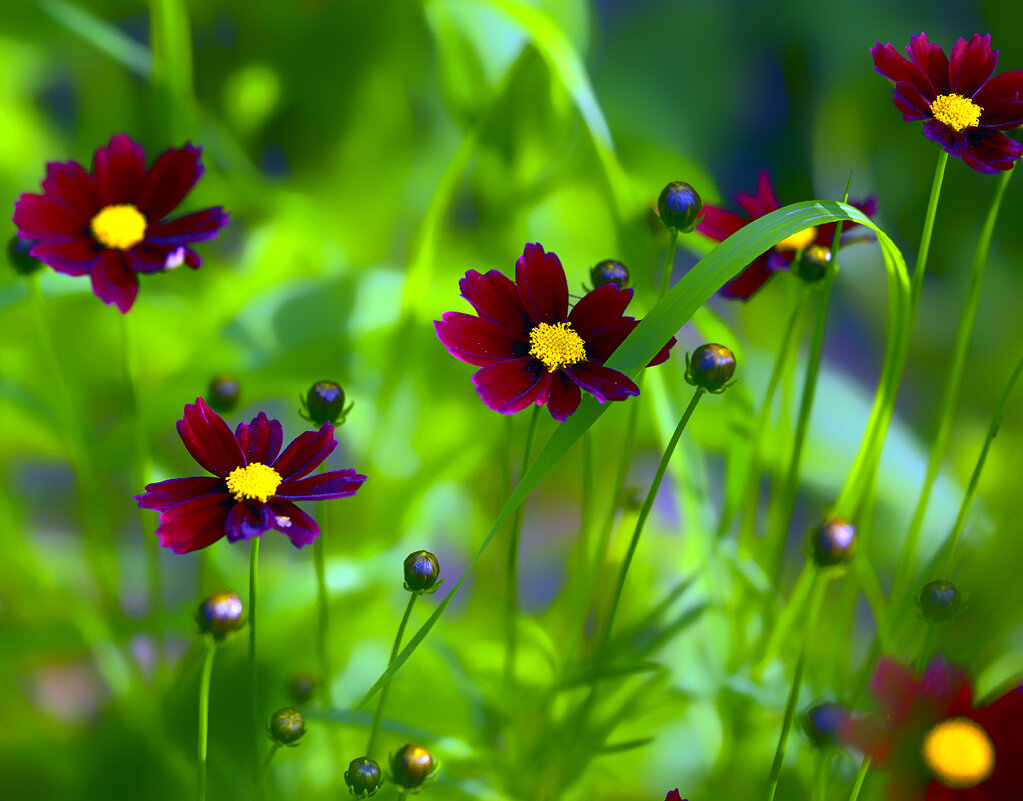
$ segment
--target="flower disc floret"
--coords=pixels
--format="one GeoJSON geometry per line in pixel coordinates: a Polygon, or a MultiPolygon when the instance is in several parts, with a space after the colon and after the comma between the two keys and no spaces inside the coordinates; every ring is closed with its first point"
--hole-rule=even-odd
{"type": "Polygon", "coordinates": [[[117,204],[104,207],[91,219],[90,228],[94,237],[102,246],[120,250],[127,250],[135,246],[145,238],[147,223],[145,216],[132,204],[117,204]]]}
{"type": "Polygon", "coordinates": [[[975,127],[979,124],[981,115],[984,109],[971,99],[955,93],[937,96],[931,104],[931,111],[935,119],[956,131],[961,131],[967,128],[975,127]]]}
{"type": "Polygon", "coordinates": [[[529,354],[543,363],[550,373],[586,359],[585,343],[578,333],[572,330],[571,323],[565,322],[550,324],[540,322],[529,334],[530,347],[529,354]]]}
{"type": "Polygon", "coordinates": [[[226,478],[227,489],[237,501],[248,500],[257,500],[264,503],[275,494],[278,487],[282,481],[282,477],[274,468],[258,462],[254,462],[248,465],[234,469],[226,478]]]}
{"type": "Polygon", "coordinates": [[[995,750],[990,738],[981,726],[968,718],[952,718],[937,725],[928,732],[923,742],[922,751],[925,763],[936,779],[947,788],[964,789],[972,787],[987,779],[994,770],[995,750]]]}

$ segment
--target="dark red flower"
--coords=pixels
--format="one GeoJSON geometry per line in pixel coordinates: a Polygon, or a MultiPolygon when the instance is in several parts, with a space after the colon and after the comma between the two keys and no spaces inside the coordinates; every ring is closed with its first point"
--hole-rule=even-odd
{"type": "Polygon", "coordinates": [[[195,269],[201,265],[201,258],[187,245],[216,237],[218,232],[229,220],[222,207],[209,208],[172,219],[165,219],[177,207],[203,173],[200,148],[187,144],[182,149],[167,149],[147,171],[144,148],[121,133],[95,153],[91,174],[75,161],[47,164],[47,175],[42,184],[43,194],[23,194],[16,203],[13,221],[18,227],[18,235],[36,243],[29,253],[65,275],[91,277],[93,292],[108,305],[113,304],[124,314],[132,307],[138,291],[138,273],[157,273],[185,264],[195,269]]]}
{"type": "MultiPolygon", "coordinates": [[[[534,403],[547,406],[554,419],[564,421],[577,409],[584,389],[602,402],[623,400],[640,392],[633,380],[603,364],[638,324],[638,320],[622,315],[634,292],[608,283],[585,294],[569,312],[567,279],[557,255],[545,252],[539,244],[527,244],[516,265],[515,283],[496,270],[482,275],[470,270],[460,282],[461,294],[473,306],[479,316],[449,311],[435,325],[440,340],[457,359],[482,368],[472,377],[478,393],[489,408],[504,414],[519,412],[534,403]]],[[[664,363],[675,341],[674,336],[648,365],[664,363]]]]}
{"type": "MultiPolygon", "coordinates": [[[[722,287],[720,294],[729,298],[747,300],[764,285],[775,272],[789,268],[796,255],[814,245],[831,249],[836,223],[828,223],[806,229],[784,240],[752,262],[736,277],[722,287]]],[[[703,206],[704,218],[695,230],[716,241],[723,241],[751,222],[781,207],[772,187],[769,174],[765,171],[760,174],[756,195],[739,194],[736,199],[745,212],[745,216],[709,205],[703,206]]],[[[842,241],[843,246],[869,237],[860,225],[846,222],[843,226],[842,241]]],[[[877,207],[876,198],[872,197],[862,201],[851,201],[850,205],[856,207],[869,217],[875,215],[877,207]]]]}
{"type": "Polygon", "coordinates": [[[871,685],[882,707],[879,716],[849,719],[842,727],[842,738],[891,771],[890,798],[900,801],[1006,801],[1023,797],[1023,686],[1018,687],[987,705],[975,708],[966,673],[937,656],[920,677],[909,668],[887,660],[880,662],[871,685]]]}
{"type": "Polygon", "coordinates": [[[960,37],[954,46],[948,59],[940,47],[929,42],[925,33],[912,37],[906,50],[911,60],[904,58],[889,42],[883,46],[877,40],[870,50],[877,70],[893,83],[893,102],[907,121],[924,121],[924,135],[943,147],[951,156],[960,157],[973,169],[983,173],[993,173],[1011,168],[1014,161],[1023,156],[1023,145],[1002,133],[1023,123],[1023,71],[1011,71],[991,78],[998,60],[998,50],[992,50],[990,35],[974,34],[969,43],[960,37]]]}
{"type": "Polygon", "coordinates": [[[268,419],[262,412],[249,423],[240,423],[235,432],[200,398],[184,408],[184,418],[177,423],[178,433],[191,456],[213,476],[178,478],[148,485],[144,494],[135,497],[140,507],[160,512],[158,535],[161,544],[180,554],[207,547],[226,535],[230,542],[249,539],[273,528],[287,535],[298,549],[313,542],[320,534],[316,521],[295,505],[294,501],[323,500],[352,496],[367,478],[350,469],[308,475],[335,449],[334,427],[329,424],[300,435],[281,453],[283,434],[280,422],[268,419]]]}
{"type": "Polygon", "coordinates": [[[677,788],[667,794],[665,801],[688,801],[685,799],[681,799],[679,791],[677,788]]]}

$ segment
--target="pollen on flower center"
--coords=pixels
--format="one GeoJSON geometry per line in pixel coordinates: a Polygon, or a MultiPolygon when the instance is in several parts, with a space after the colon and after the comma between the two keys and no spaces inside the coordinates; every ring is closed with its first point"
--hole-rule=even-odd
{"type": "Polygon", "coordinates": [[[984,781],[992,774],[995,761],[994,747],[989,737],[982,727],[967,718],[952,718],[941,723],[928,732],[923,743],[922,752],[926,764],[938,782],[949,788],[960,789],[970,788],[984,781]]]}
{"type": "Polygon", "coordinates": [[[144,240],[147,224],[145,216],[132,204],[119,204],[104,207],[91,219],[90,227],[94,238],[102,245],[108,248],[127,250],[144,240]]]}
{"type": "Polygon", "coordinates": [[[817,237],[817,228],[812,226],[788,237],[777,244],[774,249],[781,251],[801,251],[805,249],[815,242],[817,237]]]}
{"type": "Polygon", "coordinates": [[[236,468],[228,475],[226,481],[228,490],[238,502],[247,499],[265,502],[274,495],[282,480],[281,476],[271,467],[258,462],[253,462],[246,466],[236,468]]]}
{"type": "Polygon", "coordinates": [[[983,108],[977,104],[971,99],[958,94],[949,94],[938,96],[931,104],[931,111],[935,119],[957,131],[978,125],[983,108]]]}
{"type": "Polygon", "coordinates": [[[550,372],[584,360],[586,356],[584,340],[571,327],[571,323],[564,322],[555,324],[540,323],[529,332],[530,347],[529,354],[542,362],[550,372]]]}

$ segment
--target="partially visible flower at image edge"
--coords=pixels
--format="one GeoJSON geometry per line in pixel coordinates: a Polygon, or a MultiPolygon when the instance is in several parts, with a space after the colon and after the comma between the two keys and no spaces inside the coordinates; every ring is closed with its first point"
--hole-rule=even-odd
{"type": "Polygon", "coordinates": [[[841,728],[841,738],[870,757],[876,765],[890,771],[889,797],[894,801],[988,801],[1023,798],[1023,686],[1016,687],[985,705],[976,707],[965,671],[950,665],[939,655],[919,676],[910,668],[885,659],[879,664],[871,683],[881,708],[876,716],[848,718],[841,728]]]}
{"type": "MultiPolygon", "coordinates": [[[[600,402],[619,401],[640,393],[634,381],[603,364],[640,322],[623,314],[634,293],[631,289],[620,290],[615,284],[602,285],[584,295],[570,311],[567,278],[558,257],[531,242],[517,261],[515,282],[494,269],[485,274],[470,270],[459,283],[462,295],[480,316],[448,311],[435,325],[439,339],[457,359],[482,368],[472,378],[484,405],[503,414],[514,414],[534,404],[546,405],[555,420],[564,421],[577,409],[584,389],[600,402]]],[[[673,336],[647,366],[663,364],[676,340],[673,336]]]]}
{"type": "Polygon", "coordinates": [[[905,59],[889,42],[882,46],[878,40],[870,50],[877,71],[893,84],[893,101],[906,121],[924,121],[924,136],[939,144],[952,157],[959,157],[977,172],[990,173],[1011,169],[1014,161],[1023,156],[1023,145],[1000,132],[1018,127],[1023,123],[1023,71],[1017,70],[991,77],[996,67],[999,51],[991,49],[991,35],[974,34],[969,42],[960,37],[953,47],[949,59],[940,47],[930,43],[925,33],[911,37],[906,50],[911,60],[905,59]]]}
{"type": "Polygon", "coordinates": [[[329,422],[316,431],[305,432],[292,441],[282,453],[283,432],[281,424],[261,412],[250,423],[240,422],[235,432],[200,398],[185,407],[183,419],[177,423],[178,432],[189,454],[213,476],[178,478],[147,485],[145,493],[135,497],[140,507],[160,512],[157,534],[161,544],[180,554],[203,548],[226,536],[230,542],[249,539],[273,528],[285,534],[298,549],[313,542],[321,533],[315,520],[295,505],[295,501],[320,501],[352,496],[366,479],[352,468],[309,475],[335,449],[334,428],[329,422]]]}
{"type": "Polygon", "coordinates": [[[13,218],[21,238],[35,242],[29,254],[67,276],[90,276],[94,295],[126,314],[135,302],[139,286],[138,274],[158,273],[185,264],[194,269],[201,267],[201,258],[188,245],[214,238],[230,219],[222,207],[210,208],[166,220],[203,174],[200,148],[190,145],[164,151],[147,170],[144,148],[124,134],[113,135],[108,146],[95,151],[92,173],[74,161],[48,163],[41,194],[23,193],[16,203],[13,218]]]}
{"type": "Polygon", "coordinates": [[[668,793],[664,801],[687,801],[687,799],[682,799],[680,795],[678,788],[668,793]]]}
{"type": "MultiPolygon", "coordinates": [[[[788,269],[797,255],[815,245],[831,250],[836,223],[828,223],[805,229],[782,241],[750,263],[741,273],[723,286],[719,292],[722,296],[733,299],[749,300],[776,272],[788,269]]],[[[704,218],[695,230],[715,241],[721,242],[751,222],[782,207],[772,187],[769,172],[762,171],[759,178],[755,195],[740,194],[735,198],[747,216],[709,205],[703,205],[704,218]]],[[[840,245],[844,246],[869,238],[870,234],[858,223],[844,223],[840,245]]],[[[872,196],[860,201],[850,201],[850,205],[860,210],[869,218],[877,213],[877,199],[872,196]]]]}

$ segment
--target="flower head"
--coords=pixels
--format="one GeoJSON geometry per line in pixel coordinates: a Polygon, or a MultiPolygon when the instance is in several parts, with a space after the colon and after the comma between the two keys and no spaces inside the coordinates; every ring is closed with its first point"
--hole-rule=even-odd
{"type": "Polygon", "coordinates": [[[991,49],[991,35],[974,34],[969,42],[961,38],[954,45],[949,59],[938,45],[930,44],[925,34],[912,36],[906,49],[909,61],[889,43],[876,42],[870,50],[877,71],[893,83],[893,101],[906,121],[924,121],[924,135],[944,148],[949,155],[962,158],[973,169],[985,174],[1010,169],[1023,154],[1023,145],[1000,132],[1018,127],[1023,121],[1023,71],[1012,71],[993,77],[999,51],[991,49]]]}
{"type": "Polygon", "coordinates": [[[189,454],[213,476],[179,478],[148,485],[144,494],[135,497],[140,507],[159,511],[161,520],[157,532],[161,544],[181,554],[209,546],[226,535],[230,542],[249,539],[273,528],[282,532],[299,548],[313,542],[320,534],[316,521],[298,507],[294,501],[335,499],[354,495],[366,478],[350,469],[308,475],[327,458],[336,445],[332,424],[302,434],[281,452],[283,438],[282,425],[261,412],[251,422],[239,424],[235,432],[200,398],[185,407],[183,419],[178,422],[178,432],[189,454]]]}
{"type": "Polygon", "coordinates": [[[607,284],[613,284],[620,289],[625,289],[628,285],[630,278],[628,268],[622,262],[611,259],[607,259],[600,262],[592,267],[590,271],[590,278],[595,288],[607,284]]]}
{"type": "Polygon", "coordinates": [[[198,608],[197,617],[200,633],[212,635],[215,640],[220,641],[230,634],[236,631],[244,624],[244,610],[242,600],[235,592],[217,592],[205,599],[198,608]]]}
{"type": "Polygon", "coordinates": [[[923,616],[929,620],[940,623],[948,622],[958,616],[963,610],[964,604],[962,596],[957,587],[951,582],[943,580],[936,580],[925,584],[922,588],[917,602],[923,616]]]}
{"type": "Polygon", "coordinates": [[[299,711],[289,707],[285,707],[278,710],[272,715],[267,729],[269,737],[276,742],[283,745],[294,746],[304,735],[306,730],[304,717],[299,711]]]}
{"type": "MultiPolygon", "coordinates": [[[[775,272],[788,269],[800,254],[817,245],[830,250],[836,226],[834,222],[802,230],[784,240],[749,264],[740,274],[723,286],[719,293],[727,298],[747,300],[763,286],[775,272]]],[[[704,217],[695,230],[720,243],[751,222],[782,207],[772,188],[769,174],[765,171],[761,173],[755,195],[737,195],[737,201],[744,211],[744,216],[709,205],[704,205],[704,217]]],[[[845,222],[840,242],[843,246],[867,238],[868,234],[858,224],[845,222]]],[[[872,197],[862,201],[849,201],[870,218],[876,213],[876,198],[872,197]]]]}
{"type": "Polygon", "coordinates": [[[166,149],[147,170],[144,148],[122,133],[96,152],[91,173],[75,162],[49,162],[41,194],[23,194],[15,204],[14,222],[21,237],[35,241],[30,254],[60,272],[73,276],[90,275],[94,294],[109,305],[114,304],[124,314],[133,306],[138,290],[138,274],[157,273],[184,262],[194,269],[201,265],[201,259],[188,245],[215,237],[229,219],[222,207],[209,208],[172,219],[167,219],[202,175],[201,149],[188,144],[179,149],[166,149]]]}
{"type": "Polygon", "coordinates": [[[837,566],[849,562],[854,555],[858,544],[856,527],[851,523],[832,516],[808,533],[808,543],[811,558],[818,567],[824,568],[837,566]]]}
{"type": "Polygon", "coordinates": [[[344,778],[351,794],[357,798],[366,798],[375,794],[383,780],[381,769],[377,762],[368,757],[360,757],[352,760],[344,774],[344,778]]]}
{"type": "Polygon", "coordinates": [[[676,789],[668,793],[666,797],[665,801],[687,801],[681,798],[679,790],[676,787],[676,789]]]}
{"type": "Polygon", "coordinates": [[[404,561],[403,567],[404,573],[404,588],[410,592],[421,593],[433,593],[438,586],[439,570],[439,562],[433,553],[423,550],[419,550],[409,554],[404,561]]]}
{"type": "Polygon", "coordinates": [[[407,744],[391,757],[390,767],[394,782],[401,789],[407,791],[414,791],[435,774],[439,766],[429,751],[422,746],[414,744],[407,744]]]}
{"type": "Polygon", "coordinates": [[[345,406],[346,396],[344,390],[337,382],[329,380],[319,380],[312,385],[304,398],[299,398],[303,408],[299,413],[303,418],[317,425],[328,423],[335,425],[343,424],[353,405],[345,406]]]}
{"type": "MultiPolygon", "coordinates": [[[[460,282],[463,297],[475,308],[478,317],[460,312],[447,312],[435,325],[439,338],[451,354],[462,361],[482,368],[472,378],[485,405],[505,415],[521,411],[534,403],[547,406],[554,419],[564,421],[577,409],[584,389],[601,402],[623,400],[640,392],[632,379],[603,365],[639,322],[622,314],[634,294],[609,282],[585,294],[570,311],[566,275],[555,253],[545,253],[540,244],[528,244],[517,262],[515,283],[495,270],[484,275],[470,270],[460,282]]],[[[673,337],[647,366],[664,363],[675,341],[673,337]]]]}
{"type": "Polygon", "coordinates": [[[843,739],[868,755],[879,765],[891,771],[890,797],[902,801],[989,801],[1023,797],[1023,686],[1017,687],[987,705],[975,708],[966,674],[937,656],[922,675],[915,675],[912,669],[887,660],[881,661],[871,683],[882,709],[878,716],[849,719],[843,726],[843,739]]]}
{"type": "Polygon", "coordinates": [[[683,233],[691,232],[698,222],[703,205],[702,199],[693,187],[686,182],[677,181],[667,184],[660,194],[657,201],[658,215],[665,227],[683,233]]]}
{"type": "Polygon", "coordinates": [[[238,405],[240,398],[240,382],[236,376],[226,373],[214,377],[211,381],[208,390],[209,403],[213,409],[220,413],[227,413],[233,411],[238,405]]]}
{"type": "Polygon", "coordinates": [[[803,731],[814,746],[821,747],[834,745],[842,727],[848,716],[847,710],[839,704],[828,702],[812,706],[802,716],[803,731]]]}

